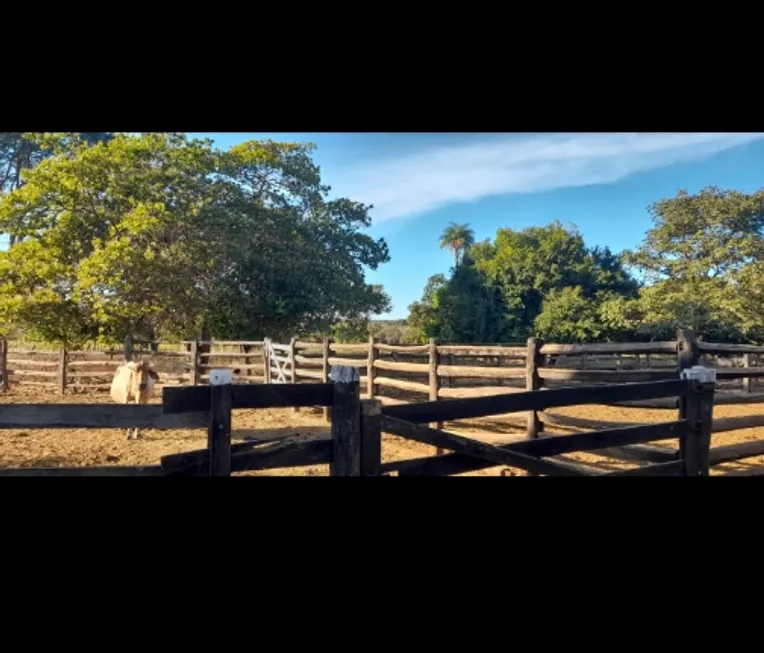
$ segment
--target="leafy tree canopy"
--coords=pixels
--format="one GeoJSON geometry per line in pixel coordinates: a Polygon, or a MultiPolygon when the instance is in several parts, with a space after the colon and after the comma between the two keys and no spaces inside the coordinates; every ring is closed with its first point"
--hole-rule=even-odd
{"type": "Polygon", "coordinates": [[[18,243],[0,256],[0,319],[6,325],[21,325],[43,339],[80,342],[92,338],[119,340],[129,333],[151,337],[196,334],[204,324],[219,338],[251,337],[254,332],[282,338],[387,310],[390,302],[380,287],[365,283],[364,266],[373,269],[390,259],[386,243],[359,231],[370,224],[369,207],[346,198],[331,199],[311,158],[312,145],[253,140],[223,152],[214,149],[210,140],[190,140],[180,133],[152,133],[136,136],[118,135],[108,140],[93,139],[95,144],[65,135],[48,136],[45,145],[55,152],[24,173],[25,184],[0,197],[0,230],[10,234],[18,243]]]}

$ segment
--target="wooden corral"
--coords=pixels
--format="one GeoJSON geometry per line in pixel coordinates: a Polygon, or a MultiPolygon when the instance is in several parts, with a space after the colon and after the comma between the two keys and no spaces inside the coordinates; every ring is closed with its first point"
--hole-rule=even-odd
{"type": "MultiPolygon", "coordinates": [[[[764,347],[752,345],[731,345],[698,341],[690,331],[679,331],[675,341],[639,343],[559,344],[532,339],[523,345],[440,345],[435,339],[424,345],[407,346],[380,343],[340,344],[329,341],[276,343],[269,341],[194,341],[178,343],[143,343],[127,341],[125,347],[109,351],[70,351],[48,352],[10,347],[0,340],[0,371],[2,387],[36,385],[68,393],[108,389],[115,367],[127,357],[150,358],[161,375],[160,387],[169,390],[187,385],[207,385],[211,367],[237,370],[234,384],[303,385],[328,383],[331,371],[342,365],[358,369],[362,397],[379,400],[384,408],[423,402],[449,402],[456,399],[508,396],[531,391],[578,387],[583,384],[604,389],[610,385],[677,379],[682,369],[700,363],[717,369],[715,405],[764,404],[764,393],[756,387],[764,372],[756,360],[764,351],[764,347]]],[[[603,430],[644,425],[641,415],[627,423],[592,419],[586,414],[574,417],[543,409],[516,409],[493,415],[524,432],[527,440],[543,436],[547,430],[603,430]]],[[[708,457],[712,466],[764,455],[764,440],[754,440],[713,447],[708,457]]],[[[630,398],[613,403],[603,391],[597,403],[606,406],[662,410],[678,408],[675,397],[630,398]]],[[[717,416],[712,423],[713,434],[764,427],[764,415],[717,416]]],[[[326,404],[323,411],[327,420],[331,418],[332,407],[326,404]]],[[[437,430],[444,422],[436,418],[429,425],[437,430]]]]}

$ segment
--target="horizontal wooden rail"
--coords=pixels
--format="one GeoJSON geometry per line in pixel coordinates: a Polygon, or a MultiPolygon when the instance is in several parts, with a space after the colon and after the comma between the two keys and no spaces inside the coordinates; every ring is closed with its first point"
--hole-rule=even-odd
{"type": "Polygon", "coordinates": [[[429,373],[429,365],[426,363],[415,363],[397,362],[378,359],[373,362],[374,369],[376,369],[414,373],[427,374],[429,373]]]}
{"type": "Polygon", "coordinates": [[[405,380],[378,376],[374,381],[377,386],[390,387],[406,391],[429,394],[430,388],[428,384],[405,380]]]}
{"type": "MultiPolygon", "coordinates": [[[[332,406],[334,387],[332,383],[312,383],[308,384],[269,384],[231,385],[232,409],[250,408],[332,406]]],[[[210,386],[191,386],[176,388],[166,388],[163,393],[163,411],[167,414],[194,412],[208,412],[210,408],[210,386]]]]}
{"type": "Polygon", "coordinates": [[[405,345],[391,345],[379,343],[375,343],[374,348],[380,351],[403,353],[410,354],[429,354],[429,345],[417,345],[413,346],[405,345]]]}
{"type": "Polygon", "coordinates": [[[383,407],[383,414],[399,419],[422,423],[456,420],[532,410],[537,411],[555,407],[590,404],[598,404],[604,401],[615,401],[648,399],[682,395],[688,391],[690,382],[682,379],[641,383],[632,383],[610,386],[563,388],[541,392],[535,391],[485,397],[449,400],[438,402],[431,401],[401,406],[383,407]]]}
{"type": "MultiPolygon", "coordinates": [[[[237,472],[325,464],[330,464],[334,445],[331,439],[323,438],[322,439],[279,441],[255,448],[251,443],[231,446],[231,472],[237,472]]],[[[207,475],[209,467],[209,449],[204,449],[165,456],[161,458],[161,469],[168,475],[207,475]]],[[[264,444],[258,441],[257,445],[264,444]]]]}
{"type": "MultiPolygon", "coordinates": [[[[669,462],[676,459],[677,451],[664,447],[644,446],[637,443],[680,437],[681,431],[687,429],[687,421],[674,421],[643,426],[611,429],[607,431],[592,432],[561,436],[542,436],[537,439],[516,442],[499,446],[499,448],[529,455],[550,456],[583,451],[627,461],[640,462],[669,462]]],[[[498,466],[494,463],[459,454],[447,454],[437,456],[387,463],[382,466],[382,473],[397,471],[404,475],[441,476],[465,473],[498,466]]]]}
{"type": "Polygon", "coordinates": [[[449,398],[458,398],[481,397],[522,392],[526,391],[525,387],[497,386],[476,386],[474,387],[459,387],[455,388],[441,387],[438,390],[438,397],[449,398]]]}
{"type": "Polygon", "coordinates": [[[525,359],[527,356],[527,348],[523,347],[507,347],[497,346],[479,347],[464,345],[443,345],[437,347],[437,352],[441,354],[448,354],[458,356],[490,356],[510,358],[518,358],[525,359]]]}
{"type": "Polygon", "coordinates": [[[685,461],[681,460],[652,464],[641,467],[625,470],[621,470],[608,473],[606,476],[618,477],[641,476],[666,477],[684,476],[685,461]]]}
{"type": "Polygon", "coordinates": [[[712,432],[717,433],[752,428],[756,428],[764,426],[764,415],[750,415],[746,416],[741,416],[725,418],[713,418],[712,432]]]}
{"type": "Polygon", "coordinates": [[[709,454],[709,465],[712,466],[728,462],[764,455],[764,440],[756,440],[752,441],[711,448],[709,454]]]}
{"type": "Polygon", "coordinates": [[[764,377],[764,368],[716,368],[716,378],[722,380],[727,379],[750,378],[759,378],[764,377]]]}
{"type": "Polygon", "coordinates": [[[565,369],[543,367],[538,369],[539,378],[551,380],[591,382],[604,381],[612,383],[627,383],[643,381],[653,381],[675,379],[679,376],[675,369],[667,370],[658,370],[652,369],[621,371],[565,369]]]}
{"type": "Polygon", "coordinates": [[[485,460],[500,465],[508,465],[520,468],[533,473],[563,476],[576,476],[599,475],[600,471],[581,465],[558,461],[548,461],[511,450],[507,447],[499,447],[486,444],[450,433],[410,423],[406,421],[386,416],[383,411],[381,426],[383,431],[426,444],[485,460]]]}
{"type": "MultiPolygon", "coordinates": [[[[164,414],[161,405],[87,404],[0,404],[0,429],[67,428],[129,428],[133,427],[162,429],[185,428],[207,428],[209,420],[206,413],[199,413],[178,411],[175,415],[164,414]]],[[[209,388],[198,388],[206,391],[209,397],[209,388]]],[[[175,390],[168,388],[164,392],[175,390]]]]}
{"type": "Polygon", "coordinates": [[[750,394],[744,393],[728,393],[716,392],[714,398],[715,405],[732,405],[743,404],[764,403],[764,393],[754,393],[750,394]]]}
{"type": "Polygon", "coordinates": [[[509,379],[518,378],[525,378],[526,374],[526,367],[494,367],[438,365],[436,374],[440,377],[463,377],[486,378],[505,378],[509,379]]]}
{"type": "Polygon", "coordinates": [[[742,354],[746,353],[757,354],[764,354],[764,346],[747,344],[735,344],[713,343],[698,341],[697,344],[698,349],[703,352],[722,353],[736,354],[738,353],[742,354]]]}
{"type": "Polygon", "coordinates": [[[330,343],[330,350],[336,352],[359,352],[368,351],[369,346],[368,343],[360,343],[344,344],[330,343]]]}
{"type": "Polygon", "coordinates": [[[629,354],[644,353],[660,353],[675,354],[677,350],[677,341],[664,341],[662,342],[628,343],[603,343],[581,344],[544,344],[541,348],[541,354],[553,354],[557,355],[566,354],[580,354],[613,353],[629,354]]]}
{"type": "Polygon", "coordinates": [[[569,416],[565,415],[560,415],[548,412],[543,412],[539,414],[539,419],[544,423],[553,426],[579,428],[596,430],[623,427],[632,427],[646,425],[641,423],[628,423],[600,420],[594,420],[569,416]]]}
{"type": "Polygon", "coordinates": [[[333,357],[328,357],[328,364],[334,366],[366,367],[368,365],[368,361],[366,358],[362,359],[356,359],[333,357]]]}

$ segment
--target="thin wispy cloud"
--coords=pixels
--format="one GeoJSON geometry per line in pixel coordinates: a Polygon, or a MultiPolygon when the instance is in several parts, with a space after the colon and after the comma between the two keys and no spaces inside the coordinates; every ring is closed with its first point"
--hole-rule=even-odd
{"type": "Polygon", "coordinates": [[[375,223],[418,215],[456,203],[471,202],[492,196],[553,190],[560,188],[612,183],[636,174],[680,163],[703,159],[732,148],[764,138],[764,134],[738,133],[699,133],[643,134],[600,134],[520,136],[514,135],[482,137],[463,145],[427,149],[410,155],[376,161],[342,171],[332,181],[333,187],[345,195],[375,206],[372,215],[375,223]]]}

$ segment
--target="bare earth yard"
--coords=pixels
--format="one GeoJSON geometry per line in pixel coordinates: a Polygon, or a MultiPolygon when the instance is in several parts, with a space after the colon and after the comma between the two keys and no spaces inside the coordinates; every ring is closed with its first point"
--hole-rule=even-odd
{"type": "MultiPolygon", "coordinates": [[[[143,430],[141,440],[126,441],[122,430],[112,429],[26,429],[0,431],[0,467],[71,467],[97,465],[155,465],[163,455],[206,447],[206,433],[203,429],[189,430],[143,430]]],[[[304,438],[329,437],[329,425],[325,422],[319,409],[301,409],[297,412],[290,408],[283,409],[236,410],[233,417],[234,441],[247,437],[263,437],[286,436],[304,438]],[[246,430],[244,434],[235,431],[246,430]]],[[[591,419],[622,422],[651,422],[668,421],[676,418],[677,410],[653,410],[597,406],[583,406],[553,410],[555,414],[591,419]]],[[[503,423],[500,417],[482,420],[468,420],[446,424],[446,429],[459,434],[492,443],[505,442],[523,436],[519,430],[503,423]]],[[[0,404],[17,403],[112,403],[108,396],[101,394],[58,395],[53,391],[41,391],[35,388],[17,386],[5,395],[0,395],[0,404]]],[[[385,434],[383,444],[383,461],[404,460],[433,454],[434,448],[385,434]]],[[[764,438],[764,427],[714,435],[713,447],[764,438]]],[[[328,475],[328,465],[280,469],[246,473],[248,475],[328,475]]],[[[714,417],[726,417],[761,414],[764,404],[715,406],[714,417]]],[[[575,454],[568,459],[592,463],[603,469],[627,468],[631,465],[589,454],[575,454]]],[[[712,474],[764,466],[764,456],[715,467],[712,474]]],[[[504,467],[496,467],[464,475],[477,476],[497,476],[504,467]]],[[[547,427],[547,433],[565,433],[571,431],[547,427]]],[[[675,440],[656,444],[676,446],[675,440]]],[[[512,469],[512,475],[524,475],[523,471],[512,469]]]]}

